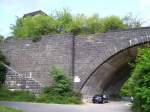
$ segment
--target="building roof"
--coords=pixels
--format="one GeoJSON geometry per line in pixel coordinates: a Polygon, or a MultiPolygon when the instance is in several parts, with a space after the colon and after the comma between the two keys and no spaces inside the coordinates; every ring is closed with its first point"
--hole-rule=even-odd
{"type": "Polygon", "coordinates": [[[40,15],[38,14],[43,15],[47,15],[47,14],[40,10],[32,12],[31,12],[23,15],[23,18],[30,16],[31,16],[40,15]]]}

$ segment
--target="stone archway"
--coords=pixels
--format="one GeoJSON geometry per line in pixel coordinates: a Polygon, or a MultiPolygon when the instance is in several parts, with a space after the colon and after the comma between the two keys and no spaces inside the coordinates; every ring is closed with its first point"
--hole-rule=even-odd
{"type": "Polygon", "coordinates": [[[131,61],[135,60],[137,52],[138,45],[133,47],[129,48],[122,51],[116,54],[110,58],[106,61],[94,71],[92,75],[87,81],[82,88],[81,91],[83,95],[84,99],[90,99],[94,96],[93,95],[105,92],[111,96],[116,95],[126,80],[128,79],[130,71],[129,61],[131,61]]]}

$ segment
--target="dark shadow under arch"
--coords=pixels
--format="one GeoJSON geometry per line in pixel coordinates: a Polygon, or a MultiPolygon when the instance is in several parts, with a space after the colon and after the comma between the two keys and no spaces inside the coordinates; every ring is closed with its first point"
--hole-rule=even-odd
{"type": "Polygon", "coordinates": [[[135,44],[137,45],[131,46],[129,47],[121,50],[113,55],[107,59],[95,69],[85,82],[82,87],[81,90],[82,93],[85,98],[93,96],[95,94],[101,93],[105,91],[106,92],[111,95],[115,95],[126,80],[128,79],[129,75],[130,68],[128,64],[129,60],[130,61],[136,60],[135,59],[137,52],[137,50],[136,50],[138,47],[146,44],[150,42],[144,42],[146,43],[135,44]]]}

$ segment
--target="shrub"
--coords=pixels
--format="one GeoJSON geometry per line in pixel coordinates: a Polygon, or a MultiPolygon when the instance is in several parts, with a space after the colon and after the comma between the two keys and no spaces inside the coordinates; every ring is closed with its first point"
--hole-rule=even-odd
{"type": "Polygon", "coordinates": [[[73,89],[72,80],[68,74],[63,71],[63,70],[56,67],[52,67],[51,74],[52,75],[54,80],[54,84],[53,85],[49,87],[45,87],[44,90],[43,94],[41,96],[37,97],[31,93],[27,91],[11,91],[6,88],[7,87],[1,86],[0,87],[0,100],[13,101],[22,101],[33,102],[48,103],[52,103],[69,104],[80,104],[81,102],[81,94],[73,91],[73,89]]]}
{"type": "Polygon", "coordinates": [[[103,22],[104,20],[104,31],[106,32],[112,30],[122,29],[126,29],[127,28],[127,24],[126,26],[121,19],[119,17],[115,16],[112,16],[104,18],[103,22]]]}
{"type": "Polygon", "coordinates": [[[50,72],[54,80],[54,83],[52,87],[51,88],[56,94],[63,95],[67,94],[73,91],[73,85],[71,77],[61,69],[56,67],[52,67],[52,68],[50,72]]]}
{"type": "Polygon", "coordinates": [[[130,76],[129,78],[125,83],[120,90],[119,96],[128,96],[126,97],[132,96],[132,93],[130,89],[131,89],[131,85],[133,82],[132,81],[132,77],[130,76]]]}
{"type": "Polygon", "coordinates": [[[130,89],[133,96],[135,100],[134,102],[133,109],[137,111],[138,112],[150,112],[150,106],[149,108],[150,102],[150,48],[142,48],[138,50],[138,55],[136,60],[135,67],[132,73],[132,82],[130,87],[132,88],[130,89]]]}
{"type": "Polygon", "coordinates": [[[12,32],[14,34],[16,38],[31,38],[34,40],[32,41],[39,40],[41,36],[42,35],[46,35],[50,33],[55,33],[56,31],[56,24],[53,18],[49,16],[45,15],[36,15],[38,16],[30,17],[22,18],[18,18],[15,25],[11,26],[12,32]]]}
{"type": "Polygon", "coordinates": [[[81,94],[73,91],[72,78],[71,80],[70,76],[61,69],[56,67],[52,67],[51,71],[50,72],[53,77],[54,81],[54,84],[53,85],[49,87],[45,87],[44,89],[44,93],[39,98],[38,97],[36,101],[39,102],[53,103],[66,104],[80,104],[81,102],[81,94]]]}

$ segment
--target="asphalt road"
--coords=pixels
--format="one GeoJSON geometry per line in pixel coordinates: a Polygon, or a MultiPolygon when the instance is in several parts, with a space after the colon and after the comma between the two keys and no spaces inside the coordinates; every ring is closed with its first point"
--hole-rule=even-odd
{"type": "Polygon", "coordinates": [[[33,103],[27,103],[11,102],[7,102],[3,101],[5,102],[0,102],[0,105],[4,105],[12,107],[23,110],[25,112],[131,112],[130,108],[131,108],[128,102],[123,101],[119,101],[115,102],[113,101],[109,103],[103,104],[91,104],[75,105],[69,105],[53,104],[49,104],[33,103]]]}

